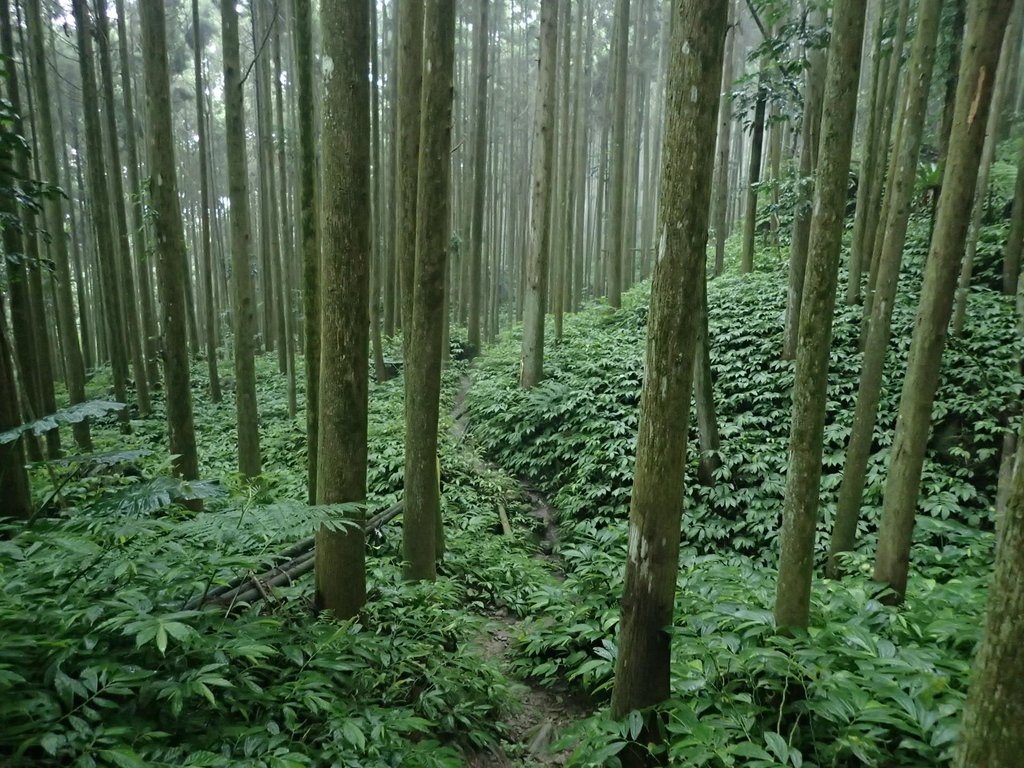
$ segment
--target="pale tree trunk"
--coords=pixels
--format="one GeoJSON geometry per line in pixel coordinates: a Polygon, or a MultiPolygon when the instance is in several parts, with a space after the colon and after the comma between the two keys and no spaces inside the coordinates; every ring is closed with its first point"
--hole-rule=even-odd
{"type": "Polygon", "coordinates": [[[480,11],[479,20],[477,24],[474,57],[474,66],[477,74],[474,149],[474,179],[472,229],[470,237],[468,301],[468,343],[470,355],[477,355],[481,349],[482,278],[482,251],[487,173],[487,117],[489,0],[478,0],[480,11]]]}
{"type": "Polygon", "coordinates": [[[405,376],[407,384],[405,481],[403,547],[407,578],[431,580],[436,577],[436,562],[443,550],[439,485],[438,425],[449,228],[452,108],[455,32],[455,0],[427,0],[424,11],[424,53],[417,199],[415,268],[405,376]]]}
{"type": "Polygon", "coordinates": [[[187,338],[187,324],[184,280],[186,252],[177,184],[164,11],[162,3],[143,3],[139,6],[142,34],[149,169],[151,178],[150,194],[155,214],[153,226],[154,230],[162,312],[164,375],[171,454],[175,454],[174,467],[176,473],[186,479],[198,478],[198,461],[194,427],[187,338]]]}
{"type": "Polygon", "coordinates": [[[221,396],[217,359],[213,296],[213,285],[214,271],[212,255],[212,238],[210,220],[210,199],[208,159],[209,152],[205,113],[205,101],[202,72],[202,55],[203,49],[199,10],[199,0],[192,0],[193,40],[194,54],[193,58],[197,121],[200,185],[202,263],[206,278],[203,289],[203,298],[207,320],[204,335],[206,350],[210,397],[213,402],[220,402],[221,396]]]}
{"type": "Polygon", "coordinates": [[[996,556],[995,571],[989,593],[985,631],[974,664],[973,678],[965,709],[960,741],[953,760],[953,768],[1017,768],[1024,750],[1024,731],[1020,727],[1020,715],[1024,708],[1024,559],[1024,461],[1018,455],[1015,468],[1012,487],[996,556]]]}
{"type": "MultiPolygon", "coordinates": [[[[670,638],[664,628],[672,624],[677,570],[691,389],[700,316],[691,306],[698,302],[704,279],[718,107],[727,14],[726,5],[718,0],[678,0],[672,4],[673,18],[666,90],[665,129],[660,199],[660,240],[654,269],[646,353],[646,372],[642,389],[636,463],[630,512],[629,545],[611,712],[616,719],[667,699],[670,689],[670,638]]],[[[643,765],[648,762],[641,745],[626,749],[624,765],[643,765]]],[[[650,722],[641,739],[657,739],[656,725],[650,722]]]]}
{"type": "MultiPolygon", "coordinates": [[[[102,134],[98,108],[98,97],[94,72],[92,38],[92,25],[86,0],[73,0],[73,7],[78,45],[86,145],[86,154],[93,228],[104,296],[104,315],[109,343],[115,398],[120,402],[127,403],[128,360],[126,354],[127,344],[122,300],[129,297],[123,296],[117,277],[114,236],[103,154],[102,134]]],[[[127,410],[122,410],[122,429],[128,429],[127,410]]]]}
{"type": "MultiPolygon", "coordinates": [[[[55,307],[61,334],[68,391],[71,404],[85,402],[85,370],[74,311],[68,243],[65,232],[63,198],[49,195],[44,202],[50,235],[51,255],[56,271],[58,299],[55,307]]],[[[59,183],[60,179],[48,81],[49,75],[47,64],[40,0],[28,0],[26,8],[30,51],[33,67],[33,83],[36,95],[36,113],[43,178],[55,184],[59,183]]],[[[82,421],[72,427],[78,448],[87,452],[93,450],[88,422],[82,421]]]]}
{"type": "Polygon", "coordinates": [[[735,15],[735,0],[728,0],[729,14],[729,24],[726,37],[718,123],[716,161],[714,230],[715,234],[715,251],[714,276],[720,276],[724,270],[727,233],[730,152],[732,141],[731,129],[733,120],[731,91],[734,78],[734,56],[736,29],[733,23],[735,15]]]}
{"type": "MultiPolygon", "coordinates": [[[[403,352],[408,357],[412,320],[416,251],[416,221],[420,133],[424,8],[423,3],[406,0],[398,5],[398,23],[399,49],[397,73],[397,126],[394,173],[396,229],[395,246],[399,277],[401,310],[400,317],[403,336],[403,352]]],[[[406,379],[406,405],[409,400],[408,379],[406,379]]]]}
{"type": "Polygon", "coordinates": [[[244,477],[254,477],[261,472],[261,463],[255,381],[254,342],[255,329],[251,269],[251,237],[245,135],[244,97],[240,70],[238,21],[235,0],[221,0],[224,80],[224,99],[230,209],[234,337],[234,365],[236,384],[236,401],[239,468],[244,477]]]}
{"type": "MultiPolygon", "coordinates": [[[[320,401],[317,504],[363,503],[366,497],[369,316],[370,186],[369,0],[322,0],[323,47],[322,188],[322,256],[320,401]]],[[[355,616],[366,601],[362,509],[357,513],[333,514],[334,524],[323,524],[316,534],[316,605],[343,619],[355,616]]]]}
{"type": "MultiPolygon", "coordinates": [[[[808,65],[805,78],[804,108],[801,127],[797,208],[794,213],[789,266],[787,303],[784,332],[783,359],[794,359],[797,347],[801,302],[806,269],[811,227],[814,176],[819,148],[820,124],[826,63],[825,51],[813,49],[807,51],[808,65]]],[[[824,25],[824,16],[819,8],[809,12],[808,20],[813,29],[824,25]]]]}
{"type": "MultiPolygon", "coordinates": [[[[627,76],[630,0],[616,0],[612,60],[614,64],[613,86],[614,98],[611,111],[611,128],[610,175],[608,189],[608,221],[607,236],[608,294],[609,302],[614,309],[620,307],[623,282],[623,225],[625,202],[625,188],[627,76]]],[[[551,57],[553,66],[555,57],[554,52],[551,57]]]]}
{"type": "Polygon", "coordinates": [[[543,377],[544,324],[547,301],[547,276],[548,248],[551,234],[549,225],[551,204],[554,143],[554,119],[558,18],[558,4],[552,0],[542,0],[542,7],[539,70],[534,126],[533,166],[531,176],[531,192],[529,253],[525,264],[526,286],[524,301],[524,323],[521,356],[520,385],[525,388],[535,387],[543,377]]]}
{"type": "Polygon", "coordinates": [[[907,96],[901,121],[902,141],[892,171],[893,182],[890,189],[874,300],[864,346],[864,354],[853,424],[847,450],[834,527],[832,532],[828,570],[830,577],[840,576],[837,553],[853,550],[883,381],[885,359],[891,335],[890,324],[913,195],[941,16],[942,0],[920,0],[917,14],[918,25],[908,66],[907,96]]]}
{"type": "Polygon", "coordinates": [[[982,0],[972,5],[960,70],[955,113],[934,236],[929,251],[899,409],[886,486],[873,579],[891,586],[893,602],[901,602],[905,593],[918,494],[940,364],[952,308],[959,261],[965,241],[1001,43],[1014,0],[982,0]]]}
{"type": "Polygon", "coordinates": [[[369,308],[371,345],[374,361],[375,380],[380,383],[390,378],[384,359],[381,326],[381,279],[384,247],[381,224],[384,214],[382,203],[383,174],[380,126],[378,56],[377,10],[375,1],[370,3],[370,44],[371,100],[370,111],[372,130],[372,213],[371,238],[372,254],[370,271],[369,308]]]}
{"type": "Polygon", "coordinates": [[[313,504],[316,500],[319,403],[318,391],[320,375],[320,333],[319,262],[320,256],[316,186],[316,151],[314,129],[314,94],[312,74],[313,60],[310,0],[293,0],[294,22],[293,28],[299,152],[298,183],[299,230],[303,280],[304,347],[306,393],[307,461],[307,483],[308,501],[313,504]]]}
{"type": "Polygon", "coordinates": [[[780,537],[781,550],[775,604],[775,624],[781,628],[804,628],[808,626],[815,539],[820,489],[822,441],[826,412],[828,372],[835,301],[857,99],[866,5],[860,0],[837,0],[835,5],[824,96],[818,169],[796,357],[788,471],[780,537]]]}

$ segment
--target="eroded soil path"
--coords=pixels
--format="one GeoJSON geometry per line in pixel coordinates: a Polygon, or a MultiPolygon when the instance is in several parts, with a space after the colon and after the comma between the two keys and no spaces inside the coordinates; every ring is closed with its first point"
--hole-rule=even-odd
{"type": "MultiPolygon", "coordinates": [[[[524,678],[512,665],[517,643],[524,639],[529,630],[527,622],[503,610],[487,614],[485,628],[474,641],[485,658],[498,664],[509,679],[518,684],[517,697],[521,706],[518,711],[508,715],[504,723],[508,736],[502,743],[488,750],[466,755],[469,768],[497,768],[564,765],[570,750],[557,750],[554,746],[566,730],[592,713],[593,707],[585,695],[568,685],[543,686],[528,678],[524,678]]],[[[509,499],[509,506],[525,501],[529,503],[530,513],[539,521],[538,548],[533,556],[547,565],[556,581],[563,581],[562,563],[556,552],[559,535],[556,512],[542,494],[520,482],[521,499],[509,499]]],[[[452,410],[454,422],[452,433],[459,443],[467,438],[469,427],[466,397],[472,384],[469,374],[462,377],[452,410]]],[[[481,465],[491,471],[502,471],[480,458],[481,465]]]]}

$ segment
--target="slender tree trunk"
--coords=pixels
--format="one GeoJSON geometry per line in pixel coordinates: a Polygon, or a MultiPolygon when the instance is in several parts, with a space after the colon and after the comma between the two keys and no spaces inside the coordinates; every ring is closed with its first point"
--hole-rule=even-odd
{"type": "MultiPolygon", "coordinates": [[[[115,397],[120,402],[127,403],[128,360],[126,356],[128,343],[124,335],[126,327],[122,304],[124,296],[117,277],[117,265],[115,259],[114,227],[111,218],[100,123],[92,49],[92,24],[86,0],[72,0],[78,45],[86,144],[87,169],[89,180],[91,211],[104,296],[104,314],[109,342],[115,397]]],[[[127,414],[126,409],[122,413],[122,429],[128,429],[127,414]]]]}
{"type": "MultiPolygon", "coordinates": [[[[323,43],[323,195],[320,399],[317,504],[363,503],[366,496],[369,315],[369,260],[372,252],[370,226],[370,161],[369,0],[322,0],[323,43]]],[[[345,619],[356,615],[366,600],[362,511],[347,514],[334,525],[322,525],[316,535],[316,605],[345,619]]]]}
{"type": "Polygon", "coordinates": [[[397,110],[398,114],[398,131],[396,138],[395,192],[396,196],[396,253],[401,289],[401,315],[404,353],[408,356],[415,277],[416,241],[416,215],[418,180],[418,160],[420,152],[420,123],[423,45],[423,3],[406,0],[398,6],[399,45],[397,110]]]}
{"type": "Polygon", "coordinates": [[[725,45],[723,72],[719,110],[716,159],[717,158],[714,225],[715,237],[715,250],[714,277],[720,276],[724,272],[726,239],[728,232],[727,218],[728,204],[730,152],[732,143],[731,129],[733,120],[731,91],[734,78],[734,58],[735,40],[737,32],[734,24],[735,12],[735,1],[728,0],[729,23],[725,45]]]}
{"type": "Polygon", "coordinates": [[[875,580],[891,586],[893,602],[901,602],[905,593],[916,507],[940,364],[952,308],[959,261],[965,241],[1000,47],[1014,0],[981,0],[971,6],[972,14],[965,40],[957,93],[956,108],[934,237],[929,252],[899,409],[886,486],[874,572],[875,580]]]}
{"type": "Polygon", "coordinates": [[[624,257],[623,252],[623,225],[625,202],[626,119],[628,46],[630,14],[630,0],[616,0],[612,59],[614,63],[613,98],[611,113],[611,131],[610,172],[607,209],[608,221],[607,236],[608,294],[610,306],[620,308],[623,282],[622,274],[624,257]]]}
{"type": "Polygon", "coordinates": [[[239,469],[245,477],[254,477],[261,472],[261,463],[255,381],[254,342],[255,329],[253,309],[254,302],[251,273],[251,235],[249,209],[248,172],[246,159],[244,102],[239,59],[238,21],[235,0],[221,0],[221,10],[223,45],[225,120],[230,208],[234,336],[234,364],[236,384],[236,399],[239,469]]]}
{"type": "Polygon", "coordinates": [[[417,202],[415,271],[406,373],[407,390],[406,427],[405,494],[403,549],[407,578],[431,580],[436,577],[436,563],[443,541],[439,492],[440,466],[437,445],[443,332],[449,234],[450,166],[455,32],[455,0],[427,0],[424,11],[424,53],[417,202]]]}
{"type": "Polygon", "coordinates": [[[481,349],[482,265],[482,249],[487,173],[487,108],[488,68],[489,0],[479,0],[480,15],[476,30],[475,69],[477,74],[474,149],[474,182],[472,227],[469,258],[468,342],[470,354],[475,356],[481,349]]]}
{"type": "MultiPolygon", "coordinates": [[[[526,289],[524,305],[524,324],[521,357],[520,386],[532,389],[543,377],[544,326],[547,298],[547,266],[550,237],[550,217],[554,144],[554,119],[558,18],[557,2],[553,0],[542,0],[541,36],[537,93],[534,126],[533,162],[531,178],[530,241],[526,267],[526,289]]],[[[615,255],[608,263],[617,260],[615,255]]]]}
{"type": "Polygon", "coordinates": [[[204,330],[211,401],[216,403],[221,401],[221,394],[217,360],[217,353],[214,321],[212,239],[210,219],[210,197],[208,160],[209,142],[206,131],[205,102],[202,72],[202,58],[203,46],[199,10],[199,0],[192,0],[194,71],[198,140],[200,187],[201,244],[203,268],[207,278],[203,287],[203,299],[207,321],[204,330]]]}
{"type": "Polygon", "coordinates": [[[162,3],[143,3],[139,5],[144,65],[149,168],[151,177],[150,194],[155,213],[154,228],[162,312],[164,375],[171,454],[176,456],[174,463],[176,473],[187,479],[198,478],[198,462],[194,428],[187,337],[187,326],[183,264],[187,258],[177,184],[164,11],[162,3]]]}
{"type": "MultiPolygon", "coordinates": [[[[21,439],[11,442],[0,444],[0,496],[4,501],[0,516],[10,516],[18,518],[29,518],[33,512],[29,481],[25,466],[25,457],[21,439]]],[[[19,426],[22,422],[19,410],[11,352],[3,304],[4,293],[0,293],[0,432],[19,426]]],[[[3,0],[0,4],[6,8],[7,0],[3,0]]]]}
{"type": "MultiPolygon", "coordinates": [[[[826,62],[824,51],[812,49],[807,52],[808,64],[805,81],[804,108],[801,129],[798,199],[794,213],[789,269],[787,303],[784,334],[783,359],[795,359],[798,339],[801,302],[810,240],[814,176],[819,148],[821,114],[826,62]]],[[[820,10],[816,9],[811,11],[808,17],[812,28],[823,26],[824,18],[820,10]]]]}
{"type": "Polygon", "coordinates": [[[1003,294],[1013,295],[1017,290],[1020,269],[1022,249],[1024,249],[1024,144],[1022,144],[1018,154],[1018,164],[1015,191],[1010,220],[1010,228],[1006,245],[1004,249],[1003,270],[1003,294]]]}
{"type": "Polygon", "coordinates": [[[375,380],[380,383],[390,378],[383,355],[383,346],[381,330],[381,297],[380,282],[385,250],[381,222],[384,216],[382,189],[383,185],[383,156],[381,145],[378,60],[377,51],[377,17],[376,2],[370,2],[370,34],[371,100],[370,113],[372,124],[372,208],[371,239],[372,251],[370,272],[369,307],[371,342],[374,361],[375,380]]]}
{"type": "Polygon", "coordinates": [[[743,247],[741,258],[741,272],[745,274],[753,271],[756,228],[758,185],[760,178],[763,144],[766,103],[766,95],[763,87],[760,83],[753,117],[751,147],[746,195],[746,204],[743,247]]]}
{"type": "Polygon", "coordinates": [[[862,0],[837,0],[833,12],[833,23],[824,96],[818,170],[797,348],[790,441],[790,453],[781,532],[781,550],[775,607],[776,625],[781,628],[807,628],[820,488],[822,441],[825,419],[830,346],[855,118],[866,7],[862,0]]]}
{"type": "Polygon", "coordinates": [[[96,39],[100,63],[106,125],[107,157],[111,169],[108,175],[111,199],[111,210],[115,227],[119,289],[122,293],[122,318],[127,322],[123,332],[127,341],[139,412],[146,416],[150,410],[149,385],[143,357],[140,326],[135,299],[138,295],[134,285],[131,266],[131,253],[125,204],[126,199],[121,171],[122,167],[115,114],[112,65],[109,41],[109,24],[107,18],[106,0],[94,0],[96,8],[96,39]]]}
{"type": "MultiPolygon", "coordinates": [[[[635,471],[630,512],[629,545],[611,712],[616,719],[667,699],[670,689],[670,637],[664,629],[672,624],[677,571],[690,400],[696,344],[700,323],[699,313],[689,310],[699,299],[705,267],[715,143],[714,129],[719,101],[727,13],[725,4],[715,0],[678,0],[672,4],[673,19],[667,84],[660,217],[661,237],[654,272],[635,471]]],[[[626,751],[624,766],[647,764],[641,747],[626,751]]],[[[650,722],[640,738],[655,740],[659,737],[650,722]]]]}
{"type": "Polygon", "coordinates": [[[920,0],[917,13],[918,23],[908,68],[908,95],[901,118],[902,138],[899,155],[892,168],[893,180],[887,205],[883,247],[880,255],[876,290],[866,339],[855,415],[847,450],[835,522],[832,533],[828,571],[833,578],[840,575],[837,554],[853,549],[876,422],[886,356],[891,334],[890,324],[915,184],[919,150],[921,144],[941,16],[941,0],[920,0]]]}
{"type": "Polygon", "coordinates": [[[293,0],[294,20],[294,35],[299,151],[299,181],[298,188],[300,240],[303,274],[304,351],[305,359],[308,495],[311,504],[317,499],[319,397],[318,392],[320,376],[320,254],[316,192],[316,151],[314,129],[314,106],[312,28],[310,0],[293,0]]]}

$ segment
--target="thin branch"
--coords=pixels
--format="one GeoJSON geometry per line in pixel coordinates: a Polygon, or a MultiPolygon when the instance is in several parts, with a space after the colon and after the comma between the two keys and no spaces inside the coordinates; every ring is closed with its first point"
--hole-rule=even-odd
{"type": "Polygon", "coordinates": [[[243,87],[256,62],[262,53],[277,22],[278,16],[278,2],[275,0],[273,10],[273,17],[271,22],[268,26],[261,43],[255,53],[252,61],[246,70],[238,86],[243,87]]]}

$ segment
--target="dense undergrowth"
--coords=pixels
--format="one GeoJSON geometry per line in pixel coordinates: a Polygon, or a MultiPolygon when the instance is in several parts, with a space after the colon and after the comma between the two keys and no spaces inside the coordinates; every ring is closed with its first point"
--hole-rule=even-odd
{"type": "MultiPolygon", "coordinates": [[[[168,478],[168,457],[152,447],[165,444],[160,395],[152,418],[132,420],[133,434],[120,435],[113,418],[93,422],[97,455],[34,468],[37,499],[48,509],[26,530],[13,523],[0,529],[0,761],[3,765],[148,766],[462,766],[464,750],[496,743],[503,737],[502,717],[518,703],[513,683],[475,648],[487,609],[524,613],[528,586],[551,578],[531,556],[533,524],[508,478],[485,470],[449,433],[442,439],[448,550],[437,585],[406,585],[399,576],[400,521],[368,541],[368,607],[358,622],[335,623],[312,615],[309,578],[275,592],[274,599],[229,617],[220,609],[185,610],[188,599],[241,573],[257,571],[276,553],[311,534],[324,514],[297,501],[305,496],[303,417],[289,418],[282,380],[268,356],[258,361],[261,432],[266,470],[256,483],[243,483],[235,474],[234,405],[230,394],[220,405],[207,402],[201,363],[196,365],[194,391],[203,477],[218,479],[185,485],[168,478]],[[503,538],[495,506],[505,504],[518,539],[503,538]],[[202,496],[206,509],[196,515],[173,501],[202,496]]],[[[396,501],[402,484],[402,401],[400,380],[372,387],[369,487],[374,510],[396,501]]],[[[447,375],[445,397],[450,401],[460,369],[447,375]]],[[[92,381],[97,394],[107,389],[102,374],[92,381]]]]}
{"type": "MultiPolygon", "coordinates": [[[[925,468],[910,590],[901,611],[883,607],[868,576],[886,471],[928,230],[918,221],[908,245],[904,281],[893,319],[893,339],[859,531],[860,550],[849,557],[854,576],[841,583],[818,580],[814,586],[811,630],[788,639],[774,634],[772,617],[777,538],[784,491],[793,364],[780,359],[787,274],[782,266],[751,275],[720,277],[709,288],[710,336],[721,441],[720,466],[710,484],[699,483],[693,452],[687,477],[674,639],[673,699],[665,705],[668,754],[673,764],[700,766],[913,766],[946,764],[954,743],[991,565],[993,503],[1004,419],[1012,418],[1023,388],[1016,366],[1020,351],[1010,304],[986,285],[998,280],[994,227],[984,232],[965,335],[949,341],[935,413],[936,433],[925,468]]],[[[567,677],[601,698],[611,686],[643,362],[649,286],[641,284],[628,295],[620,312],[598,305],[566,321],[563,339],[547,353],[545,382],[526,392],[515,387],[518,341],[508,338],[478,364],[470,399],[474,438],[501,466],[527,479],[551,497],[560,514],[565,584],[537,589],[530,602],[532,619],[520,637],[520,671],[546,681],[567,677]]],[[[827,543],[855,401],[859,368],[860,307],[839,307],[836,314],[824,447],[819,554],[827,543]]],[[[604,766],[640,726],[639,718],[616,724],[600,713],[580,727],[573,765],[604,766]]]]}

